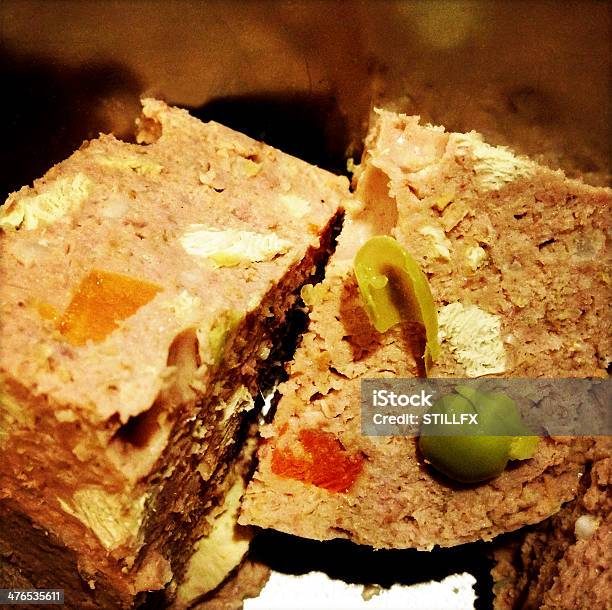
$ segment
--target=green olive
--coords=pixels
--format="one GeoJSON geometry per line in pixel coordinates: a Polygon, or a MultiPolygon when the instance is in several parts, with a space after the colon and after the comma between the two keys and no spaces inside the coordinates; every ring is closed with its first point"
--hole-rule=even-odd
{"type": "Polygon", "coordinates": [[[390,328],[403,321],[417,321],[425,327],[426,341],[424,360],[427,369],[439,357],[438,325],[437,314],[432,295],[426,276],[412,257],[396,240],[388,236],[376,236],[367,241],[356,254],[354,262],[354,269],[364,307],[371,322],[378,332],[384,333],[390,328]]]}
{"type": "Polygon", "coordinates": [[[514,401],[504,393],[480,392],[469,386],[457,386],[454,393],[446,395],[439,399],[427,413],[431,415],[444,416],[444,421],[437,421],[423,424],[419,444],[422,454],[432,466],[450,478],[463,483],[476,483],[496,477],[503,472],[510,460],[522,460],[532,458],[540,440],[522,422],[519,412],[514,401]],[[461,415],[466,419],[470,414],[476,415],[478,423],[451,424],[450,421],[461,421],[461,415]]]}

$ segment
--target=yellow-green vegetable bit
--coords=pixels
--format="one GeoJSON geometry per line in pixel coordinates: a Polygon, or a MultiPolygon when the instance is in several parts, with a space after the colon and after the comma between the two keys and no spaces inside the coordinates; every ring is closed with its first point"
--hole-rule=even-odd
{"type": "Polygon", "coordinates": [[[446,416],[422,425],[419,444],[422,454],[433,467],[450,478],[463,483],[478,483],[495,477],[503,472],[510,460],[524,460],[533,457],[540,440],[522,421],[514,400],[501,392],[481,392],[470,386],[457,386],[454,393],[448,394],[439,399],[427,413],[446,416]],[[477,423],[452,424],[447,422],[465,420],[469,414],[477,415],[477,423]]]}
{"type": "Polygon", "coordinates": [[[426,371],[430,368],[432,362],[438,358],[440,349],[438,338],[438,327],[437,314],[432,295],[426,276],[412,257],[396,240],[388,236],[377,236],[368,240],[357,253],[354,260],[354,270],[365,309],[371,322],[378,332],[383,333],[395,325],[403,321],[417,321],[425,326],[426,343],[424,357],[426,371]]]}

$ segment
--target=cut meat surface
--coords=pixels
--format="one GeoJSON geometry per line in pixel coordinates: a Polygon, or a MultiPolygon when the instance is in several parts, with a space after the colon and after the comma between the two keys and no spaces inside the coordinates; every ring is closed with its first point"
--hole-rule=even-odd
{"type": "Polygon", "coordinates": [[[418,261],[428,278],[438,312],[442,353],[430,373],[433,377],[477,377],[488,375],[525,377],[604,376],[612,352],[608,306],[610,294],[608,237],[612,191],[591,187],[504,149],[489,146],[476,134],[446,133],[442,127],[420,126],[417,118],[379,110],[367,140],[364,157],[355,174],[357,206],[350,209],[323,284],[302,291],[310,312],[310,326],[289,368],[290,378],[280,386],[280,399],[273,423],[263,429],[258,468],[243,503],[241,521],[315,539],[348,538],[358,543],[387,548],[449,546],[495,536],[545,519],[574,497],[594,439],[542,439],[534,458],[518,463],[489,482],[468,486],[455,484],[429,469],[412,438],[362,436],[360,421],[360,383],[363,378],[423,376],[423,329],[409,323],[380,335],[370,323],[362,305],[351,264],[357,250],[371,236],[385,234],[395,237],[418,261]],[[322,456],[320,466],[303,439],[314,431],[334,440],[344,460],[322,456]],[[327,469],[322,484],[292,464],[300,453],[312,468],[327,469]],[[347,477],[358,458],[361,466],[348,481],[347,477]]]}

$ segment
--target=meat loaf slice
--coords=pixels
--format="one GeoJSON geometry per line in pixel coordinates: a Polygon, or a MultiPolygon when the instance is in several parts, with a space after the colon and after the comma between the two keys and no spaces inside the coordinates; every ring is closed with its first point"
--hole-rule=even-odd
{"type": "Polygon", "coordinates": [[[203,124],[184,111],[145,99],[137,144],[128,144],[106,134],[88,143],[33,184],[9,196],[0,213],[0,382],[0,543],[5,565],[38,587],[64,587],[67,607],[130,607],[147,590],[173,589],[182,578],[193,544],[211,531],[213,521],[203,517],[223,504],[223,494],[234,483],[226,477],[244,434],[244,423],[257,392],[257,376],[270,351],[273,333],[280,327],[299,290],[328,251],[333,226],[348,195],[348,182],[213,122],[203,124]]]}
{"type": "Polygon", "coordinates": [[[495,550],[496,565],[493,571],[495,599],[494,606],[497,610],[573,610],[579,608],[610,608],[612,604],[612,573],[610,569],[612,562],[612,447],[609,438],[598,442],[593,463],[582,478],[577,498],[570,502],[558,513],[541,524],[513,535],[495,550]]]}
{"type": "Polygon", "coordinates": [[[496,374],[506,376],[586,376],[603,374],[610,355],[609,280],[605,249],[612,197],[610,189],[589,187],[501,148],[488,147],[477,134],[446,133],[443,128],[419,125],[417,118],[380,111],[368,139],[364,160],[357,172],[357,194],[362,209],[351,210],[322,284],[302,293],[311,310],[309,329],[290,366],[290,379],[280,387],[281,397],[273,423],[264,429],[258,469],[248,488],[240,521],[315,539],[348,538],[362,544],[388,548],[448,546],[493,536],[544,520],[574,496],[591,439],[545,439],[532,459],[521,462],[489,482],[470,486],[456,485],[432,472],[419,454],[414,438],[362,436],[360,424],[360,380],[375,377],[408,377],[425,374],[419,357],[423,349],[421,334],[410,324],[379,335],[369,322],[362,307],[351,263],[363,241],[375,234],[392,234],[413,254],[427,274],[438,310],[443,352],[430,375],[468,377],[496,374]]]}

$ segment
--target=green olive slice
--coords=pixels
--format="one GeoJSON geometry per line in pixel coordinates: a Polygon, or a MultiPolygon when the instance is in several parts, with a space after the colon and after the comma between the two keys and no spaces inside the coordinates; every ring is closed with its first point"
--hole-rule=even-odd
{"type": "Polygon", "coordinates": [[[425,327],[426,343],[424,357],[426,369],[438,358],[440,351],[437,314],[433,298],[426,276],[411,255],[394,239],[388,236],[377,236],[368,240],[357,253],[354,260],[354,269],[364,307],[372,324],[378,332],[383,333],[403,321],[416,321],[425,327]]]}

